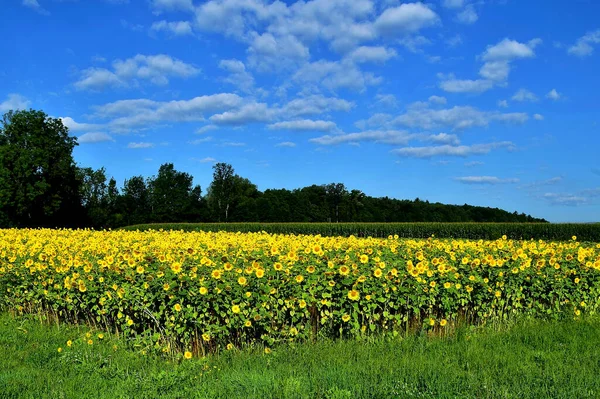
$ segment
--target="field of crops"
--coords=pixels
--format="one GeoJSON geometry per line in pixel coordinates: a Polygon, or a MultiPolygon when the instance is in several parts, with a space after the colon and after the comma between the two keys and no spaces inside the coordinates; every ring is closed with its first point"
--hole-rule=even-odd
{"type": "Polygon", "coordinates": [[[502,238],[492,241],[447,239],[359,238],[282,235],[259,233],[126,231],[18,230],[0,230],[0,307],[17,312],[39,312],[72,322],[85,322],[129,338],[151,350],[192,356],[254,344],[264,345],[266,350],[279,342],[304,341],[327,337],[355,337],[371,334],[402,334],[414,330],[444,333],[459,323],[481,324],[520,315],[557,319],[596,313],[600,304],[600,244],[579,242],[575,236],[568,242],[519,241],[502,238]]]}
{"type": "Polygon", "coordinates": [[[402,238],[428,238],[434,236],[438,238],[454,238],[495,240],[507,235],[509,239],[521,240],[538,239],[558,241],[569,241],[574,234],[582,241],[600,242],[600,223],[590,224],[513,223],[159,223],[128,226],[122,229],[131,231],[160,230],[200,231],[211,232],[225,231],[232,232],[264,232],[274,234],[295,234],[350,237],[348,236],[385,238],[391,235],[396,235],[402,238]]]}

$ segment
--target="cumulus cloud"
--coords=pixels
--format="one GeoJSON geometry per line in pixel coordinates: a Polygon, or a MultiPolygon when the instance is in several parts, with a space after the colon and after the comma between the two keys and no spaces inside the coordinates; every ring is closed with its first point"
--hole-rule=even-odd
{"type": "Polygon", "coordinates": [[[188,143],[192,145],[196,145],[205,143],[209,142],[213,140],[213,137],[209,136],[206,137],[189,141],[188,143]]]}
{"type": "Polygon", "coordinates": [[[527,89],[521,88],[513,95],[511,99],[514,101],[523,102],[534,102],[538,101],[538,99],[536,95],[527,89]]]}
{"type": "Polygon", "coordinates": [[[318,120],[314,120],[302,119],[304,120],[299,120],[278,122],[273,124],[268,125],[268,128],[272,130],[281,130],[304,131],[314,131],[327,132],[337,130],[337,126],[334,122],[328,121],[318,120]]]}
{"type": "Polygon", "coordinates": [[[417,32],[422,29],[439,23],[439,18],[435,12],[425,5],[421,3],[404,3],[397,7],[389,8],[384,11],[375,21],[374,26],[378,33],[384,36],[402,36],[417,32]]]}
{"type": "Polygon", "coordinates": [[[386,61],[397,56],[396,50],[381,46],[360,46],[351,52],[348,56],[348,58],[357,63],[365,63],[370,62],[377,63],[381,63],[386,61]]]}
{"type": "Polygon", "coordinates": [[[446,91],[460,93],[482,93],[498,85],[505,85],[511,70],[511,63],[516,60],[535,57],[534,48],[541,43],[541,39],[533,39],[526,43],[521,43],[517,41],[506,38],[496,44],[489,46],[486,49],[478,58],[485,63],[480,67],[479,74],[482,79],[457,79],[453,74],[447,75],[440,75],[441,81],[439,87],[446,91]]]}
{"type": "Polygon", "coordinates": [[[296,147],[296,144],[293,142],[280,142],[275,145],[275,147],[282,147],[291,148],[296,147]]]}
{"type": "Polygon", "coordinates": [[[471,24],[475,23],[478,19],[479,18],[477,13],[472,5],[470,5],[456,15],[456,21],[463,24],[471,24]]]}
{"type": "Polygon", "coordinates": [[[96,116],[102,118],[110,118],[109,126],[115,130],[127,130],[139,127],[147,126],[162,122],[183,122],[204,121],[206,114],[239,108],[244,101],[239,95],[228,93],[220,93],[212,95],[201,96],[186,100],[162,102],[147,99],[121,100],[96,107],[96,116]]]}
{"type": "Polygon", "coordinates": [[[507,108],[508,107],[508,103],[507,100],[499,100],[497,103],[498,106],[503,108],[507,108]]]}
{"type": "Polygon", "coordinates": [[[439,87],[443,90],[447,92],[456,93],[481,93],[491,89],[494,85],[493,81],[481,79],[473,80],[468,80],[456,79],[452,78],[450,79],[441,81],[439,87]]]}
{"type": "Polygon", "coordinates": [[[19,94],[12,93],[8,95],[6,100],[0,103],[0,112],[6,112],[10,110],[23,110],[29,107],[31,103],[27,98],[19,94]]]}
{"type": "Polygon", "coordinates": [[[394,94],[382,94],[380,93],[375,96],[375,100],[372,105],[373,106],[380,106],[390,108],[395,108],[398,106],[398,102],[394,94]]]}
{"type": "Polygon", "coordinates": [[[198,134],[203,134],[209,131],[218,129],[218,126],[214,125],[207,125],[197,129],[196,132],[198,134]]]}
{"type": "Polygon", "coordinates": [[[265,103],[257,103],[255,102],[242,105],[239,109],[224,112],[220,114],[215,114],[208,119],[213,123],[219,125],[244,125],[252,123],[269,122],[275,118],[276,111],[272,109],[265,103]]]}
{"type": "Polygon", "coordinates": [[[244,63],[236,59],[227,59],[220,61],[219,66],[222,69],[229,72],[229,76],[224,79],[225,82],[239,87],[242,91],[246,92],[250,92],[254,85],[254,79],[251,73],[246,70],[244,63]]]}
{"type": "Polygon", "coordinates": [[[311,115],[318,115],[335,111],[348,112],[355,107],[354,103],[347,100],[334,97],[328,97],[318,94],[308,96],[294,99],[290,101],[281,108],[281,115],[289,117],[299,117],[311,115]]]}
{"type": "Polygon", "coordinates": [[[412,141],[430,142],[440,144],[459,144],[458,136],[444,133],[436,134],[412,133],[402,130],[369,130],[353,133],[333,135],[327,135],[309,140],[311,142],[321,145],[330,145],[349,144],[363,142],[371,142],[396,145],[406,145],[412,141]]]}
{"type": "Polygon", "coordinates": [[[167,85],[170,77],[187,78],[200,74],[200,69],[184,62],[164,54],[154,55],[148,56],[139,54],[131,58],[124,60],[115,60],[112,64],[113,69],[111,70],[104,68],[89,68],[81,72],[81,78],[75,83],[75,87],[80,90],[101,90],[107,87],[125,87],[143,81],[149,81],[156,85],[167,85]]]}
{"type": "Polygon", "coordinates": [[[561,95],[555,90],[557,89],[553,89],[548,93],[547,93],[546,97],[552,100],[556,101],[560,99],[561,97],[561,95]]]}
{"type": "Polygon", "coordinates": [[[463,145],[456,146],[450,145],[415,147],[407,147],[393,150],[392,153],[405,157],[426,158],[441,156],[466,157],[472,155],[482,155],[487,154],[493,150],[502,148],[511,150],[515,148],[515,146],[512,142],[504,141],[485,144],[463,145]]]}
{"type": "Polygon", "coordinates": [[[440,96],[433,95],[429,97],[428,100],[430,103],[435,104],[445,105],[447,102],[446,98],[441,96],[440,96]]]}
{"type": "Polygon", "coordinates": [[[298,82],[303,83],[310,83],[321,84],[325,87],[332,90],[343,88],[358,91],[363,91],[368,86],[376,85],[381,83],[382,79],[374,76],[372,73],[361,71],[354,63],[347,60],[337,61],[329,61],[322,60],[305,64],[294,74],[293,79],[298,82]]]}
{"type": "Polygon", "coordinates": [[[102,126],[97,124],[84,123],[80,123],[76,122],[73,118],[69,117],[60,117],[59,119],[61,120],[64,126],[65,126],[71,131],[77,132],[78,131],[88,131],[96,129],[97,129],[102,126]]]}
{"type": "Polygon", "coordinates": [[[101,132],[90,132],[82,135],[77,138],[77,141],[82,144],[88,144],[104,142],[113,141],[115,140],[109,135],[105,133],[101,132]]]}
{"type": "Polygon", "coordinates": [[[544,120],[544,116],[540,114],[537,113],[533,115],[533,117],[534,119],[539,121],[544,120]]]}
{"type": "Polygon", "coordinates": [[[520,179],[514,178],[506,178],[502,179],[495,176],[466,176],[464,177],[457,177],[453,179],[459,182],[466,184],[487,184],[491,185],[502,184],[507,184],[518,183],[520,179]]]}
{"type": "Polygon", "coordinates": [[[130,142],[127,146],[127,148],[134,149],[142,149],[151,148],[155,146],[155,144],[154,143],[146,142],[130,142]]]}
{"type": "Polygon", "coordinates": [[[593,45],[600,44],[600,29],[593,31],[589,32],[577,40],[577,42],[573,45],[568,48],[568,54],[569,54],[581,57],[585,57],[590,55],[593,53],[594,49],[593,45]]]}
{"type": "Polygon", "coordinates": [[[193,33],[191,24],[187,21],[168,21],[163,20],[152,23],[150,30],[158,32],[161,31],[169,33],[175,36],[181,36],[192,35],[193,33]]]}
{"type": "Polygon", "coordinates": [[[520,124],[528,120],[528,115],[524,113],[503,113],[492,111],[483,111],[471,106],[455,106],[451,108],[436,109],[432,109],[425,105],[419,104],[409,107],[405,113],[400,115],[393,120],[394,124],[400,125],[413,128],[419,128],[428,130],[438,128],[451,128],[455,130],[460,130],[475,127],[484,127],[495,121],[520,124]]]}

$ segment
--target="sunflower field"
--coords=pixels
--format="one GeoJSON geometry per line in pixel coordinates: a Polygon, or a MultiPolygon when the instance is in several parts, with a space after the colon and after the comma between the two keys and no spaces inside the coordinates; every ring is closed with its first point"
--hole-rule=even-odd
{"type": "Polygon", "coordinates": [[[256,344],[269,348],[278,343],[330,338],[350,338],[373,334],[398,334],[414,331],[443,332],[461,323],[483,324],[516,316],[531,316],[554,319],[597,313],[600,303],[600,244],[578,242],[576,236],[567,242],[523,241],[501,238],[497,240],[428,239],[332,237],[254,233],[160,231],[114,231],[27,229],[0,230],[0,308],[17,313],[39,313],[61,321],[91,324],[102,330],[127,337],[149,350],[173,353],[200,354],[256,344]]]}

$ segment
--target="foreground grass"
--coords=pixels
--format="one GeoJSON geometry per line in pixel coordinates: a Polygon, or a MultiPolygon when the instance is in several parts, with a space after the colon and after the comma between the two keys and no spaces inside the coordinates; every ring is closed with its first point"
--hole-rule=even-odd
{"type": "Polygon", "coordinates": [[[0,318],[0,398],[316,398],[600,398],[600,320],[551,322],[531,321],[519,323],[503,331],[495,331],[490,328],[460,331],[452,337],[442,338],[417,337],[389,340],[323,342],[276,348],[270,355],[257,351],[228,352],[207,358],[175,362],[141,354],[141,349],[125,349],[126,343],[107,337],[98,342],[97,332],[92,334],[93,344],[87,345],[86,328],[80,327],[43,325],[33,319],[2,314],[0,318]],[[74,340],[73,347],[67,348],[66,340],[74,340]]]}

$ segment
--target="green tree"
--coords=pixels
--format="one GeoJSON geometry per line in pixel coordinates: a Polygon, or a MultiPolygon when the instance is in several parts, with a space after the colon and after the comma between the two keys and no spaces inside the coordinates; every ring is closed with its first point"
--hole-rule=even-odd
{"type": "Polygon", "coordinates": [[[166,222],[183,221],[190,216],[193,208],[197,207],[197,203],[200,199],[201,190],[199,186],[193,187],[193,177],[188,173],[176,171],[172,163],[167,163],[160,166],[158,175],[149,180],[148,185],[153,220],[159,222],[166,222]]]}
{"type": "Polygon", "coordinates": [[[87,167],[78,169],[78,173],[80,182],[80,198],[89,222],[94,227],[106,227],[109,220],[111,210],[109,209],[108,188],[106,181],[105,169],[101,168],[97,170],[87,167]]]}
{"type": "Polygon", "coordinates": [[[234,192],[235,176],[233,167],[229,164],[225,163],[218,163],[213,166],[213,180],[208,189],[208,203],[210,208],[215,216],[215,219],[220,222],[224,216],[225,223],[228,219],[230,210],[235,194],[234,192]]]}
{"type": "Polygon", "coordinates": [[[13,226],[57,226],[72,226],[80,222],[81,210],[79,203],[79,185],[77,177],[77,169],[71,153],[77,144],[76,138],[69,135],[67,128],[60,119],[51,118],[42,111],[30,110],[24,111],[10,111],[4,114],[0,123],[0,215],[0,223],[13,226]]]}
{"type": "Polygon", "coordinates": [[[124,220],[128,225],[135,224],[145,223],[149,220],[150,212],[150,196],[148,188],[144,179],[142,176],[136,176],[125,180],[122,192],[122,198],[120,207],[123,211],[124,220]]]}

